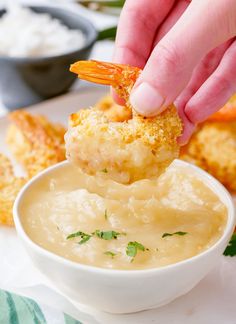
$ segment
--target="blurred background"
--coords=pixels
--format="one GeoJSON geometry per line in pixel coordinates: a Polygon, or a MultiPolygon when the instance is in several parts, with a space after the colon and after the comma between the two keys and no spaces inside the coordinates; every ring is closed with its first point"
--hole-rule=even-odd
{"type": "MultiPolygon", "coordinates": [[[[104,61],[111,61],[114,47],[114,42],[119,15],[126,0],[0,0],[0,116],[16,109],[23,108],[66,93],[78,91],[84,87],[99,87],[95,84],[80,82],[74,73],[69,72],[70,64],[80,60],[94,59],[104,61]]],[[[235,94],[218,113],[211,116],[203,123],[199,125],[188,144],[181,148],[180,158],[199,166],[210,173],[223,183],[230,190],[236,192],[236,94],[235,94]],[[221,152],[221,157],[219,160],[219,152],[221,152]]],[[[108,96],[100,104],[104,110],[120,109],[121,113],[125,113],[122,107],[117,107],[112,98],[108,96]]],[[[88,96],[89,101],[96,91],[91,91],[88,96]]],[[[84,100],[81,104],[86,107],[84,100]]],[[[71,106],[67,102],[66,106],[71,106]]]]}
{"type": "Polygon", "coordinates": [[[69,64],[77,60],[88,58],[107,61],[111,60],[117,23],[124,0],[93,1],[73,0],[0,0],[1,11],[0,30],[0,42],[5,45],[0,50],[0,67],[1,71],[0,82],[0,116],[10,110],[21,108],[70,91],[75,91],[85,85],[77,80],[76,76],[69,72],[69,64]],[[61,24],[73,30],[79,30],[84,38],[82,43],[76,43],[76,35],[63,35],[59,27],[50,25],[48,16],[43,22],[41,30],[37,29],[35,17],[28,13],[22,11],[22,6],[31,7],[32,11],[41,14],[45,13],[54,18],[58,19],[61,24]],[[48,52],[46,43],[41,45],[46,34],[49,41],[55,45],[55,51],[48,52]],[[66,42],[74,43],[71,47],[66,42]],[[63,48],[63,39],[65,43],[63,48]]]}

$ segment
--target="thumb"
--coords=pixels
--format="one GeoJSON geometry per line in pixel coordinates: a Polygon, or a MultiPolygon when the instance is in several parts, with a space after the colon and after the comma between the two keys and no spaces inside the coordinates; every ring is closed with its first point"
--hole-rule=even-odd
{"type": "Polygon", "coordinates": [[[136,83],[133,89],[130,97],[130,101],[135,110],[143,115],[149,116],[153,116],[164,110],[166,106],[173,102],[185,87],[189,81],[194,68],[207,53],[220,44],[236,35],[236,0],[214,0],[214,6],[211,0],[193,0],[179,20],[155,47],[144,69],[136,83]]]}

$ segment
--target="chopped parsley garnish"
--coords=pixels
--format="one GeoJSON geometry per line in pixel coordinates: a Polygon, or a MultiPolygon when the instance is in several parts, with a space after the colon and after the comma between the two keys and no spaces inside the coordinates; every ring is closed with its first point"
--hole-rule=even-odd
{"type": "Polygon", "coordinates": [[[234,233],[231,238],[231,239],[228,244],[228,245],[225,250],[223,254],[226,256],[231,256],[231,257],[236,255],[236,233],[234,233]]]}
{"type": "Polygon", "coordinates": [[[74,233],[73,233],[68,236],[67,235],[67,239],[71,239],[74,238],[79,237],[82,239],[79,242],[80,245],[86,243],[91,237],[91,235],[89,234],[84,233],[84,232],[79,231],[74,233]]]}
{"type": "Polygon", "coordinates": [[[104,215],[106,221],[108,218],[107,209],[106,209],[104,215]]]}
{"type": "Polygon", "coordinates": [[[66,239],[71,239],[79,237],[82,239],[79,242],[79,244],[83,244],[87,242],[92,236],[95,236],[102,239],[107,240],[118,239],[116,238],[120,235],[126,235],[126,233],[121,233],[114,231],[106,231],[96,230],[96,231],[90,234],[85,233],[80,231],[68,235],[66,239]]]}
{"type": "Polygon", "coordinates": [[[80,231],[76,231],[78,232],[73,233],[69,235],[68,235],[66,239],[71,239],[77,237],[81,237],[81,235],[86,234],[80,231]]]}
{"type": "Polygon", "coordinates": [[[81,241],[79,243],[80,245],[86,243],[91,237],[91,235],[87,234],[84,235],[80,237],[82,238],[81,241]]]}
{"type": "Polygon", "coordinates": [[[142,244],[136,241],[132,242],[129,242],[127,246],[126,251],[127,256],[129,256],[133,258],[137,255],[138,250],[143,251],[147,250],[142,244]]]}
{"type": "Polygon", "coordinates": [[[164,233],[162,236],[162,238],[169,236],[177,235],[182,236],[187,235],[185,234],[189,234],[187,232],[177,231],[179,232],[169,233],[164,233]]]}
{"type": "Polygon", "coordinates": [[[111,251],[107,251],[103,253],[108,256],[109,256],[113,259],[116,255],[117,254],[111,251]]]}
{"type": "Polygon", "coordinates": [[[124,233],[120,233],[115,231],[103,231],[97,230],[91,234],[94,234],[92,235],[98,236],[96,237],[106,240],[118,239],[116,238],[120,235],[125,235],[124,233]]]}
{"type": "Polygon", "coordinates": [[[101,172],[106,173],[108,173],[108,171],[105,167],[102,171],[101,169],[101,172]]]}

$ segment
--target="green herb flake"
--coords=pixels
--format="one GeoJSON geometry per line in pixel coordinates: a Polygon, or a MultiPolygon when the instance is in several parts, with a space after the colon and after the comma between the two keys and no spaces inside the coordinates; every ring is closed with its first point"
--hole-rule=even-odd
{"type": "Polygon", "coordinates": [[[101,172],[106,173],[108,173],[108,171],[105,167],[102,171],[101,169],[101,172]]]}
{"type": "Polygon", "coordinates": [[[107,251],[103,253],[108,256],[109,256],[113,259],[116,255],[117,254],[111,251],[107,251]]]}
{"type": "Polygon", "coordinates": [[[127,246],[126,251],[127,256],[129,256],[133,258],[137,255],[138,250],[143,251],[147,250],[142,244],[136,241],[132,242],[129,242],[127,246]]]}
{"type": "Polygon", "coordinates": [[[88,234],[84,234],[86,235],[81,236],[81,241],[79,241],[80,246],[81,245],[87,242],[91,237],[92,236],[88,234]]]}
{"type": "Polygon", "coordinates": [[[189,233],[181,231],[180,231],[172,233],[164,233],[162,236],[162,238],[164,238],[168,236],[179,235],[179,236],[183,236],[189,233]]]}
{"type": "Polygon", "coordinates": [[[91,234],[94,234],[92,235],[98,236],[96,237],[106,240],[118,239],[116,238],[120,235],[125,235],[124,233],[120,233],[115,231],[103,231],[97,230],[91,234]]]}
{"type": "Polygon", "coordinates": [[[81,237],[81,235],[86,234],[80,231],[78,231],[76,232],[71,234],[67,236],[66,240],[67,238],[67,240],[70,239],[78,237],[81,237]]]}
{"type": "Polygon", "coordinates": [[[230,256],[232,257],[236,255],[236,233],[234,233],[231,238],[228,244],[228,245],[225,250],[223,254],[226,256],[230,256]]]}
{"type": "Polygon", "coordinates": [[[79,242],[80,245],[86,243],[91,237],[91,235],[89,234],[84,233],[84,232],[79,231],[74,233],[73,233],[66,237],[68,238],[65,239],[69,240],[67,239],[71,239],[79,237],[82,239],[79,242]]]}

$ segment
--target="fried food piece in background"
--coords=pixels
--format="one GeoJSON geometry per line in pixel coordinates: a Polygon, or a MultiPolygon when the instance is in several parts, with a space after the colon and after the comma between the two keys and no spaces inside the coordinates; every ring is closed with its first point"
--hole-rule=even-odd
{"type": "Polygon", "coordinates": [[[26,182],[26,179],[20,178],[15,177],[13,169],[10,161],[7,157],[0,153],[0,224],[6,225],[10,225],[10,226],[14,224],[12,210],[15,199],[18,193],[23,186],[26,182]]]}
{"type": "Polygon", "coordinates": [[[236,121],[226,123],[222,122],[206,122],[200,126],[198,131],[193,136],[185,149],[186,151],[181,153],[181,158],[188,161],[196,164],[214,176],[228,188],[233,191],[236,191],[236,121]]]}
{"type": "Polygon", "coordinates": [[[216,113],[209,117],[207,121],[201,124],[187,145],[181,149],[181,159],[188,161],[188,162],[196,164],[210,173],[225,185],[229,190],[236,191],[236,94],[230,98],[230,99],[223,108],[216,113]]]}
{"type": "MultiPolygon", "coordinates": [[[[42,170],[52,165],[65,159],[64,136],[65,132],[65,128],[60,125],[50,123],[45,117],[37,115],[32,115],[26,111],[20,110],[9,114],[10,121],[12,122],[7,131],[7,143],[14,157],[25,169],[27,173],[27,178],[30,178],[42,170]]],[[[1,153],[0,155],[0,223],[6,225],[13,225],[13,219],[12,210],[15,199],[18,193],[28,179],[16,177],[14,174],[13,168],[9,159],[1,153]]]]}
{"type": "Polygon", "coordinates": [[[80,78],[97,83],[114,86],[113,87],[121,98],[125,99],[127,108],[132,116],[132,118],[126,121],[110,121],[108,117],[103,111],[96,109],[87,109],[71,115],[69,122],[69,128],[65,137],[66,143],[67,158],[73,163],[78,166],[85,172],[89,174],[99,174],[122,183],[131,183],[140,179],[154,177],[160,175],[179,154],[179,146],[176,142],[182,131],[182,124],[175,107],[172,105],[159,115],[152,118],[146,118],[137,114],[132,108],[129,102],[129,94],[141,70],[137,68],[126,65],[108,63],[93,61],[80,61],[71,66],[71,70],[79,75],[80,78]]]}
{"type": "Polygon", "coordinates": [[[132,112],[129,107],[119,105],[115,103],[112,97],[109,94],[100,99],[93,108],[103,111],[105,116],[106,116],[109,121],[117,122],[121,122],[126,121],[132,118],[132,112]]]}
{"type": "Polygon", "coordinates": [[[49,122],[46,117],[39,115],[33,115],[23,110],[19,110],[9,114],[9,118],[11,122],[7,132],[7,143],[16,160],[21,164],[22,164],[30,178],[42,170],[65,159],[65,153],[64,140],[65,128],[61,125],[49,122]]]}
{"type": "Polygon", "coordinates": [[[11,226],[14,225],[13,219],[13,215],[12,211],[14,203],[15,200],[17,195],[20,190],[24,185],[26,183],[26,179],[22,178],[15,178],[17,177],[13,178],[9,182],[4,184],[4,186],[0,188],[0,223],[2,224],[11,226]]]}
{"type": "Polygon", "coordinates": [[[225,106],[215,113],[208,118],[208,121],[212,121],[225,122],[236,120],[236,94],[230,98],[230,99],[225,105],[225,106]]]}
{"type": "Polygon", "coordinates": [[[11,178],[12,178],[14,174],[12,165],[9,159],[4,155],[0,153],[0,188],[11,178]]]}

